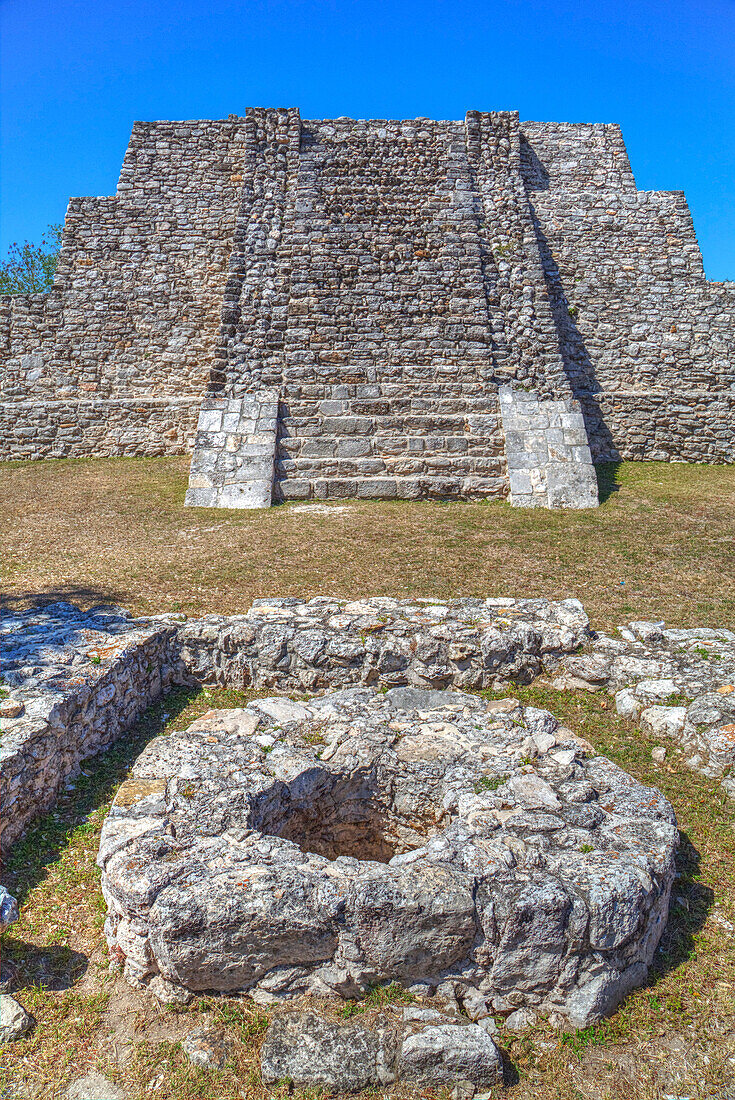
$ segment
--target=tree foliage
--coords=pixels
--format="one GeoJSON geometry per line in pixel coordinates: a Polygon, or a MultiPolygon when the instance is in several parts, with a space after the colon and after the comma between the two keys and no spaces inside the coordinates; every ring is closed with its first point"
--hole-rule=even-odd
{"type": "Polygon", "coordinates": [[[17,241],[10,245],[6,259],[0,263],[0,295],[16,295],[42,293],[51,289],[60,251],[63,225],[53,224],[48,226],[41,239],[40,244],[34,245],[26,241],[21,246],[17,241]]]}

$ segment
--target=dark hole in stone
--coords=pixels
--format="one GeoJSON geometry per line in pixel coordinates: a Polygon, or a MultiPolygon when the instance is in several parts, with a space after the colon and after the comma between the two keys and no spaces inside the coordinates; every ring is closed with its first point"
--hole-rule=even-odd
{"type": "Polygon", "coordinates": [[[358,771],[346,777],[315,770],[303,774],[290,784],[279,784],[263,794],[251,824],[261,832],[292,841],[304,852],[312,852],[331,860],[343,856],[386,863],[394,856],[423,846],[429,833],[426,822],[406,819],[392,808],[389,794],[380,790],[373,774],[358,771]]]}

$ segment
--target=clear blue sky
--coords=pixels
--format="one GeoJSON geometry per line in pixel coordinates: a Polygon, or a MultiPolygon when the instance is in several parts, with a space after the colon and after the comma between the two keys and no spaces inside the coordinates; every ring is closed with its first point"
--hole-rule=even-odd
{"type": "Polygon", "coordinates": [[[48,222],[62,221],[68,196],[113,194],[133,120],[215,118],[256,106],[299,106],[303,117],[411,117],[462,118],[466,110],[518,109],[522,119],[621,122],[639,188],[686,190],[710,279],[735,278],[735,0],[549,0],[330,0],[126,0],[0,0],[2,38],[1,253],[12,239],[37,239],[48,222]]]}

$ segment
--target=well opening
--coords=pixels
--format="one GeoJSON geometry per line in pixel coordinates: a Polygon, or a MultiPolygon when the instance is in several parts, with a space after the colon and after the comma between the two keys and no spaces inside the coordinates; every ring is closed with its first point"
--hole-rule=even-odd
{"type": "Polygon", "coordinates": [[[389,862],[394,856],[423,846],[432,830],[433,822],[409,819],[395,810],[389,792],[381,790],[375,776],[360,770],[348,775],[335,775],[315,769],[289,784],[280,784],[263,794],[254,825],[263,833],[291,841],[304,852],[318,854],[330,860],[345,856],[363,861],[389,862]]]}

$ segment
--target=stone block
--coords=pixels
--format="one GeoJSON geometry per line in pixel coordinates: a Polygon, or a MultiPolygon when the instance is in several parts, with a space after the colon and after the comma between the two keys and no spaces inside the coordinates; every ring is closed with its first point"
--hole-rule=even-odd
{"type": "Polygon", "coordinates": [[[279,483],[279,493],[284,500],[300,500],[309,499],[311,484],[309,480],[294,478],[285,480],[279,483]]]}
{"type": "Polygon", "coordinates": [[[578,427],[576,428],[564,428],[562,432],[563,436],[563,440],[567,445],[588,446],[587,433],[585,427],[578,427]]]}
{"type": "Polygon", "coordinates": [[[261,480],[229,484],[221,487],[218,494],[217,506],[224,508],[240,508],[249,509],[268,508],[271,504],[272,486],[261,480]]]}
{"type": "Polygon", "coordinates": [[[197,428],[201,432],[221,432],[223,424],[223,410],[219,409],[203,409],[200,413],[197,428]]]}
{"type": "Polygon", "coordinates": [[[525,495],[532,493],[532,487],[531,478],[527,471],[523,470],[509,470],[510,487],[514,502],[518,495],[525,495]]]}
{"type": "Polygon", "coordinates": [[[355,458],[369,455],[371,452],[371,441],[368,439],[355,438],[357,439],[341,439],[336,441],[336,453],[337,457],[346,458],[355,458]]]}
{"type": "Polygon", "coordinates": [[[364,498],[388,499],[395,498],[398,494],[396,479],[382,478],[372,478],[367,480],[359,481],[357,489],[357,497],[364,498]]]}
{"type": "Polygon", "coordinates": [[[194,486],[190,486],[185,494],[185,506],[201,507],[205,507],[209,508],[218,506],[218,491],[215,487],[194,486]]]}

